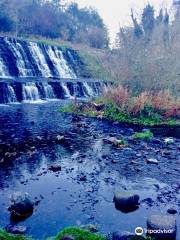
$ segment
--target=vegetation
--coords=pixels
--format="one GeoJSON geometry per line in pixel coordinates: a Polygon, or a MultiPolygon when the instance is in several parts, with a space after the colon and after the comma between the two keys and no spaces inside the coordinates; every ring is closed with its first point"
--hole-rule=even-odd
{"type": "Polygon", "coordinates": [[[70,228],[66,228],[55,237],[55,240],[59,240],[63,239],[64,236],[71,236],[75,238],[75,240],[105,240],[106,238],[99,234],[95,234],[90,232],[86,230],[81,229],[73,227],[68,227],[70,228]]]}
{"type": "Polygon", "coordinates": [[[153,137],[153,133],[150,131],[146,131],[144,132],[136,132],[135,135],[134,133],[132,137],[134,138],[145,139],[151,139],[153,137]]]}
{"type": "Polygon", "coordinates": [[[10,234],[3,230],[0,230],[0,240],[29,240],[27,239],[31,240],[28,238],[20,235],[16,235],[10,234]]]}
{"type": "Polygon", "coordinates": [[[124,122],[143,125],[147,126],[160,125],[180,125],[180,120],[179,122],[180,114],[180,102],[179,98],[175,98],[167,91],[161,91],[154,94],[147,92],[143,92],[138,95],[134,96],[130,90],[119,85],[112,87],[106,87],[104,90],[103,96],[94,103],[75,103],[61,109],[61,111],[68,112],[73,112],[77,114],[84,114],[90,116],[104,118],[109,119],[115,121],[124,122]],[[98,105],[102,105],[102,110],[97,110],[98,105]]]}
{"type": "MultiPolygon", "coordinates": [[[[74,239],[77,240],[106,240],[107,238],[99,234],[91,233],[90,231],[81,229],[76,227],[69,227],[65,229],[59,233],[58,233],[56,237],[49,238],[49,240],[60,240],[64,238],[62,237],[69,236],[76,238],[74,239]]],[[[29,238],[24,236],[10,234],[4,231],[5,230],[0,230],[0,240],[33,240],[29,238]]],[[[150,237],[145,237],[135,236],[131,239],[134,240],[154,240],[150,237]]]]}
{"type": "Polygon", "coordinates": [[[50,1],[44,0],[0,0],[0,31],[7,33],[14,33],[15,36],[28,36],[32,35],[37,36],[41,36],[54,39],[60,38],[62,40],[81,43],[85,43],[90,46],[96,48],[108,48],[108,35],[107,30],[104,24],[102,19],[96,10],[92,8],[79,8],[78,4],[74,3],[69,4],[64,0],[54,0],[50,1]]]}

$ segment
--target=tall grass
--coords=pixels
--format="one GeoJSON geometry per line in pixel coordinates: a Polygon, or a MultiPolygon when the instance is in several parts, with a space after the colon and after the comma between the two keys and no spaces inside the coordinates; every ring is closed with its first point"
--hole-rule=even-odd
{"type": "Polygon", "coordinates": [[[112,103],[116,105],[121,112],[124,112],[130,115],[135,116],[143,115],[146,116],[151,116],[157,114],[164,118],[172,117],[175,118],[180,118],[180,98],[176,98],[172,96],[169,90],[161,91],[154,93],[146,91],[143,92],[136,96],[133,95],[131,91],[127,88],[122,86],[123,85],[119,85],[117,86],[109,86],[104,88],[103,95],[104,101],[112,103]]]}

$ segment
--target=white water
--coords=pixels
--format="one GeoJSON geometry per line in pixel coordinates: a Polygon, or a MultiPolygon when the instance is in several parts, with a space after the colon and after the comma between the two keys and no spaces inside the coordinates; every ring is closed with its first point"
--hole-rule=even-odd
{"type": "Polygon", "coordinates": [[[71,98],[71,95],[69,90],[66,84],[65,83],[61,83],[62,89],[63,87],[64,93],[66,98],[71,98]]]}
{"type": "Polygon", "coordinates": [[[8,103],[13,103],[17,102],[17,100],[15,92],[12,86],[8,85],[7,87],[8,91],[8,103]]]}
{"type": "Polygon", "coordinates": [[[34,60],[34,61],[36,64],[38,68],[41,73],[41,75],[45,77],[49,77],[52,76],[51,72],[49,68],[45,58],[40,48],[37,43],[31,42],[29,42],[29,49],[34,60]]]}
{"type": "Polygon", "coordinates": [[[25,63],[21,54],[21,53],[18,48],[18,44],[17,46],[14,42],[11,42],[7,39],[5,39],[6,44],[8,45],[12,52],[16,60],[16,64],[19,71],[19,74],[22,76],[27,76],[27,72],[26,68],[25,63]]]}
{"type": "Polygon", "coordinates": [[[6,75],[6,71],[5,67],[1,58],[0,59],[0,76],[5,77],[6,75]]]}
{"type": "Polygon", "coordinates": [[[84,82],[83,81],[83,86],[85,89],[89,97],[90,96],[94,96],[94,94],[93,90],[89,85],[88,83],[84,82]]]}
{"type": "Polygon", "coordinates": [[[39,92],[37,87],[36,87],[35,83],[26,83],[25,85],[24,83],[22,87],[23,91],[22,89],[23,99],[25,101],[36,101],[40,100],[39,92]]]}
{"type": "Polygon", "coordinates": [[[74,72],[70,69],[67,62],[64,58],[62,52],[56,47],[47,46],[46,49],[47,53],[53,64],[56,71],[59,76],[59,77],[64,78],[76,78],[76,76],[74,72]]]}
{"type": "Polygon", "coordinates": [[[50,86],[52,85],[50,85],[46,83],[47,84],[43,84],[43,86],[45,94],[46,99],[55,99],[55,95],[52,87],[50,86]]]}

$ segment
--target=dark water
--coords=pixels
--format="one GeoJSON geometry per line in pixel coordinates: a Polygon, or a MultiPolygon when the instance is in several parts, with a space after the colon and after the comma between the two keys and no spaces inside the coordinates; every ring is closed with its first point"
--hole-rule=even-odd
{"type": "Polygon", "coordinates": [[[53,236],[60,230],[67,226],[74,225],[96,224],[101,232],[106,233],[119,230],[135,232],[134,230],[137,226],[146,227],[146,220],[148,215],[154,213],[166,213],[167,209],[172,206],[178,208],[179,195],[179,160],[178,156],[179,146],[179,140],[175,138],[175,143],[172,147],[160,148],[150,143],[143,142],[136,144],[129,144],[129,146],[123,149],[117,149],[109,145],[104,144],[102,139],[110,134],[118,136],[122,133],[127,139],[133,130],[101,121],[82,118],[76,120],[71,116],[56,112],[62,102],[52,102],[44,104],[24,104],[5,106],[0,106],[0,134],[1,142],[12,143],[22,142],[40,136],[44,139],[53,134],[65,134],[67,141],[63,144],[55,144],[48,142],[43,145],[30,149],[22,149],[18,156],[0,165],[0,226],[4,227],[10,223],[8,208],[11,194],[15,192],[28,192],[32,199],[40,201],[33,215],[18,225],[24,225],[28,227],[27,234],[39,239],[43,239],[48,236],[53,236]],[[123,190],[130,190],[140,195],[141,199],[141,203],[140,207],[137,211],[126,214],[116,210],[113,201],[113,194],[116,189],[123,190]],[[160,165],[146,165],[144,157],[155,157],[160,160],[160,165]],[[49,170],[47,167],[55,163],[61,164],[62,169],[59,173],[55,173],[49,170]],[[137,166],[132,164],[132,160],[138,161],[137,166]],[[86,181],[81,181],[81,176],[86,176],[86,181]],[[169,155],[162,155],[169,151],[169,155]],[[151,198],[151,203],[146,199],[151,198]],[[116,163],[112,162],[116,159],[116,163]]]}

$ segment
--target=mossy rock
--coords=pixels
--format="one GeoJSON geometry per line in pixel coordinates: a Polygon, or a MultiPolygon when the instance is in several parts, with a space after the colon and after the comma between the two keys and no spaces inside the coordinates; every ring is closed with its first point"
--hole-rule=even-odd
{"type": "Polygon", "coordinates": [[[95,234],[90,232],[91,231],[81,229],[79,228],[73,227],[70,227],[66,228],[56,236],[54,240],[63,240],[63,237],[68,236],[68,235],[74,237],[75,240],[103,240],[107,239],[103,236],[99,234],[95,234]]]}

